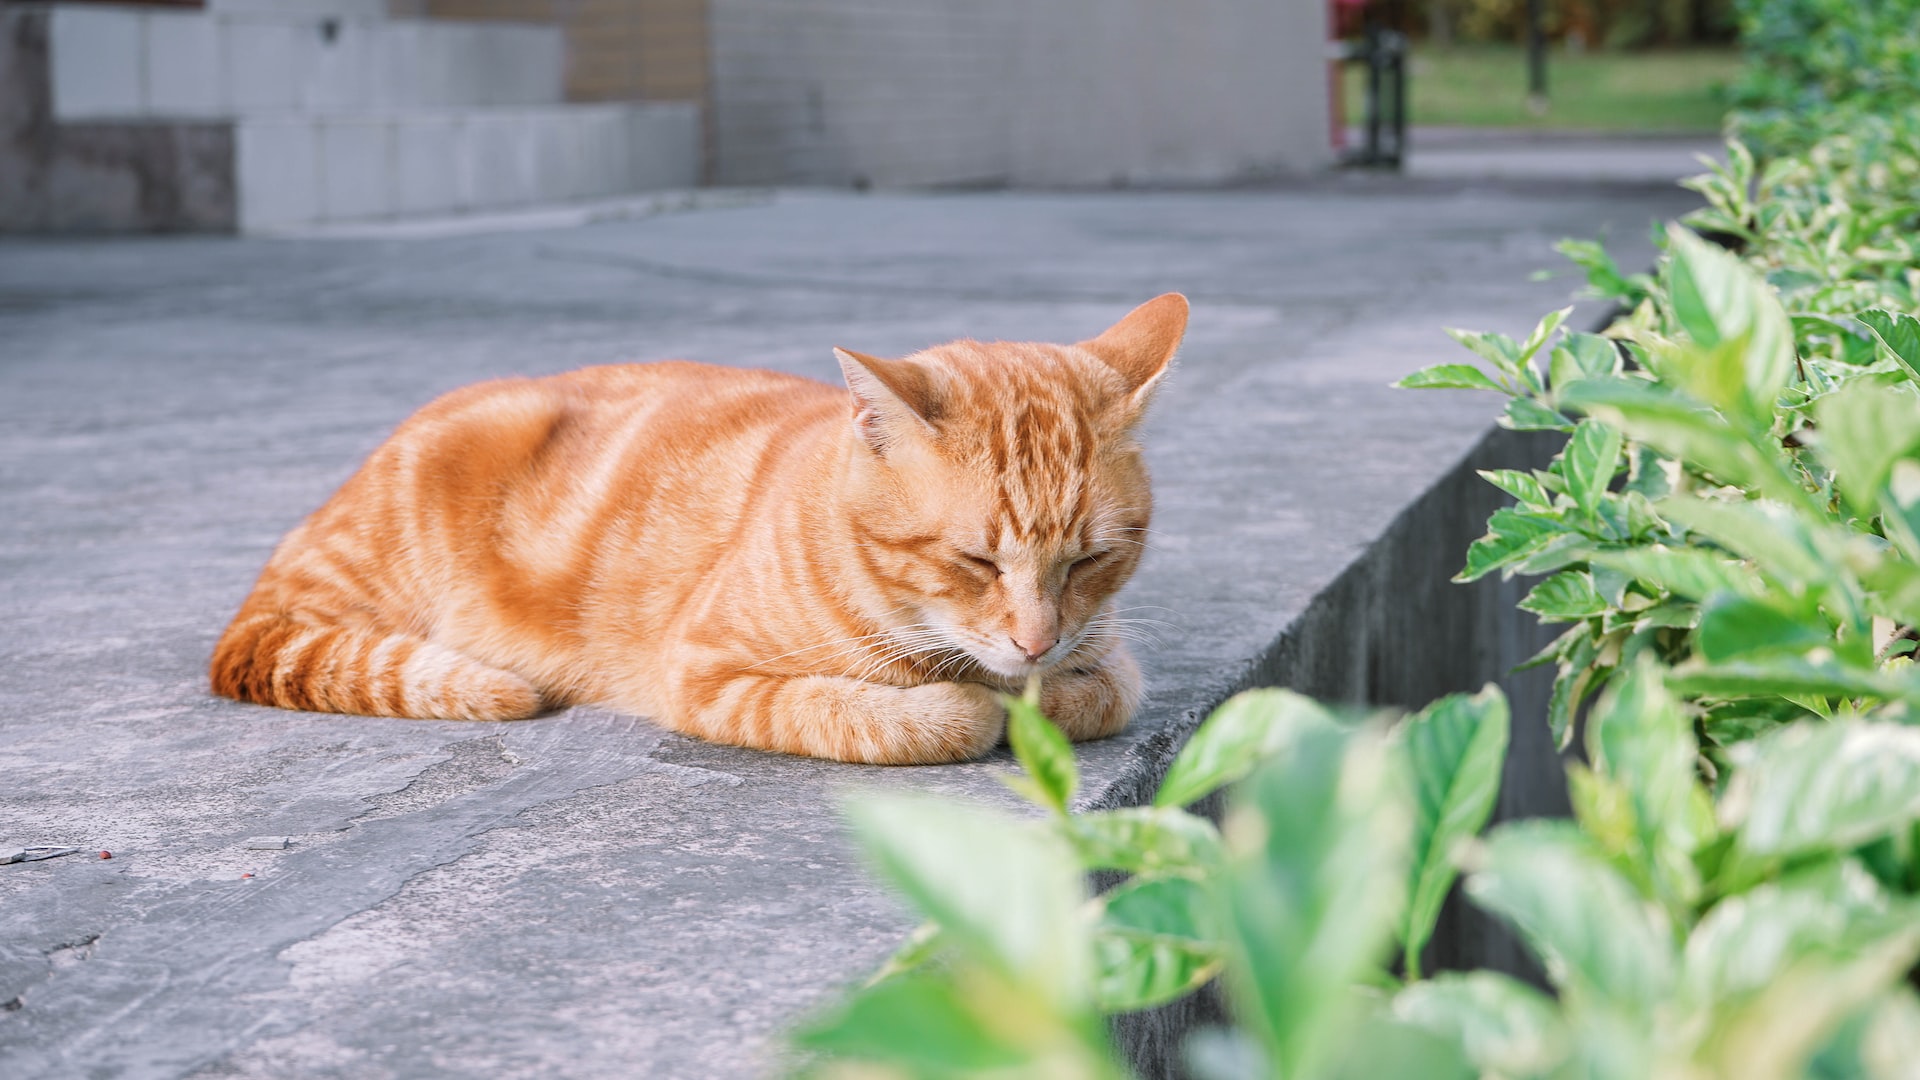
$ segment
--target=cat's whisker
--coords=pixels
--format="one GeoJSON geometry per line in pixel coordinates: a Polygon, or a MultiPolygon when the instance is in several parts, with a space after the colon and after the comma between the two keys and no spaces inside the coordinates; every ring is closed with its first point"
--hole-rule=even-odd
{"type": "Polygon", "coordinates": [[[1160,643],[1160,638],[1152,628],[1131,620],[1096,620],[1090,622],[1084,632],[1086,636],[1105,642],[1110,641],[1124,640],[1157,647],[1160,643]]]}
{"type": "Polygon", "coordinates": [[[922,654],[953,648],[942,628],[926,628],[910,636],[912,640],[896,644],[894,648],[871,655],[857,670],[850,664],[843,671],[844,677],[867,680],[874,674],[888,666],[922,654]],[[935,648],[926,647],[930,642],[935,648]]]}
{"type": "Polygon", "coordinates": [[[751,670],[781,660],[804,654],[822,648],[850,643],[855,647],[870,640],[882,637],[885,632],[878,632],[868,634],[830,640],[808,645],[791,651],[761,660],[747,666],[742,670],[751,670]]]}
{"type": "Polygon", "coordinates": [[[907,638],[917,634],[935,637],[943,633],[941,628],[928,624],[911,624],[905,627],[896,628],[816,643],[748,665],[744,670],[752,670],[777,661],[836,645],[843,645],[842,649],[818,659],[824,662],[864,647],[870,642],[880,642],[907,638]]]}

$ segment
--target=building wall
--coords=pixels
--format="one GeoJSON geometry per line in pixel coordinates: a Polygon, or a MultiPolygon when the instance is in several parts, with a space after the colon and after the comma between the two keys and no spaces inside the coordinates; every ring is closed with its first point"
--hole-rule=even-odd
{"type": "Polygon", "coordinates": [[[501,19],[558,23],[566,29],[568,43],[567,96],[572,101],[668,100],[702,101],[708,83],[707,0],[391,0],[390,9],[395,15],[477,19],[501,19]]]}
{"type": "Polygon", "coordinates": [[[559,22],[567,30],[569,100],[695,100],[706,104],[708,175],[718,183],[871,183],[886,186],[996,184],[1080,186],[1118,184],[1208,183],[1311,170],[1330,163],[1323,0],[754,0],[390,0],[395,14],[559,22]]]}
{"type": "Polygon", "coordinates": [[[1212,182],[1314,169],[1329,164],[1325,11],[1319,0],[782,0],[710,0],[712,173],[719,183],[810,183],[1083,185],[1212,182]]]}

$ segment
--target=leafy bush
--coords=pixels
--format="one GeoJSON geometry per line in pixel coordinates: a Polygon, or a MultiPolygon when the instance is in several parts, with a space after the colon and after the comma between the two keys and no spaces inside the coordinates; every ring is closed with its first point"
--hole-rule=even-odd
{"type": "Polygon", "coordinates": [[[1779,724],[1841,712],[1904,718],[1920,693],[1910,660],[1920,609],[1920,327],[1910,314],[1920,279],[1919,202],[1886,191],[1892,170],[1844,154],[1866,138],[1810,160],[1777,162],[1756,184],[1753,159],[1735,142],[1730,165],[1693,183],[1710,203],[1692,222],[1745,243],[1744,261],[1675,228],[1658,275],[1624,278],[1596,246],[1570,245],[1596,290],[1634,305],[1604,336],[1572,334],[1551,350],[1544,378],[1532,362],[1566,313],[1551,315],[1525,343],[1495,335],[1456,333],[1488,366],[1439,365],[1406,378],[1401,386],[1495,388],[1510,395],[1504,426],[1568,431],[1569,445],[1547,470],[1484,474],[1518,500],[1469,551],[1462,581],[1493,573],[1549,574],[1520,605],[1546,621],[1572,625],[1538,660],[1559,665],[1549,721],[1564,746],[1582,700],[1645,654],[1676,669],[1668,684],[1688,698],[1712,770],[1724,766],[1725,748],[1779,724]]]}
{"type": "Polygon", "coordinates": [[[1734,104],[1743,110],[1736,126],[1749,137],[1776,151],[1793,152],[1804,148],[1822,132],[1806,127],[1808,118],[1818,118],[1826,131],[1864,119],[1911,109],[1920,98],[1920,0],[1738,0],[1740,34],[1747,57],[1746,71],[1733,89],[1734,104]]]}
{"type": "Polygon", "coordinates": [[[1186,1047],[1193,1072],[1206,1078],[1665,1076],[1901,1076],[1920,1052],[1920,1004],[1902,978],[1920,952],[1920,903],[1882,880],[1893,848],[1907,844],[1920,817],[1920,729],[1862,719],[1786,729],[1747,745],[1714,796],[1697,775],[1693,727],[1656,666],[1642,663],[1605,694],[1586,730],[1590,765],[1571,768],[1578,821],[1506,824],[1474,843],[1494,804],[1509,720],[1498,689],[1446,698],[1391,728],[1376,719],[1343,719],[1286,690],[1249,691],[1216,711],[1177,758],[1152,807],[1066,814],[1076,778],[1069,746],[1028,700],[1014,703],[1010,735],[1028,776],[1016,784],[1048,814],[1022,820],[948,800],[887,795],[855,802],[849,816],[878,869],[931,921],[869,986],[798,1035],[816,1076],[1123,1078],[1101,1016],[1163,1003],[1223,974],[1238,1029],[1197,1033],[1186,1047]],[[1417,961],[1464,852],[1472,901],[1516,926],[1544,963],[1559,1000],[1493,971],[1420,978],[1417,961]],[[1179,808],[1238,778],[1222,828],[1179,808]],[[1089,902],[1081,873],[1102,868],[1129,876],[1089,902]],[[1387,965],[1397,952],[1404,983],[1387,965]]]}

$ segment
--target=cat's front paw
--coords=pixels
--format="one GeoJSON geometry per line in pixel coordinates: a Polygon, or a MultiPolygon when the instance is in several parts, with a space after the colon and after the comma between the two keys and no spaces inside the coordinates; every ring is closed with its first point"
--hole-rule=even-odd
{"type": "Polygon", "coordinates": [[[995,690],[979,683],[941,682],[903,688],[903,740],[906,755],[899,764],[931,764],[970,760],[984,755],[1002,740],[1005,728],[1005,711],[995,690]]]}
{"type": "Polygon", "coordinates": [[[1124,729],[1137,708],[1142,696],[1142,681],[1137,665],[1125,649],[1115,648],[1101,657],[1095,666],[1084,670],[1053,670],[1044,675],[1041,692],[1041,709],[1069,739],[1076,741],[1108,737],[1124,729]]]}

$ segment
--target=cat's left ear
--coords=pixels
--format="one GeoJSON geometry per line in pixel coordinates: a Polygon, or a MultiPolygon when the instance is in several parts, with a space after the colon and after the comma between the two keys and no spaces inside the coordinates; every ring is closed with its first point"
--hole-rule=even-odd
{"type": "Polygon", "coordinates": [[[1184,335],[1190,310],[1188,300],[1179,293],[1168,293],[1142,304],[1097,337],[1080,344],[1121,375],[1127,387],[1120,409],[1124,424],[1130,426],[1140,418],[1156,387],[1167,371],[1184,335]]]}
{"type": "Polygon", "coordinates": [[[931,373],[920,365],[907,360],[888,360],[838,348],[834,349],[853,399],[853,425],[858,436],[876,452],[884,453],[890,444],[910,431],[932,434],[940,417],[940,402],[931,373]]]}

